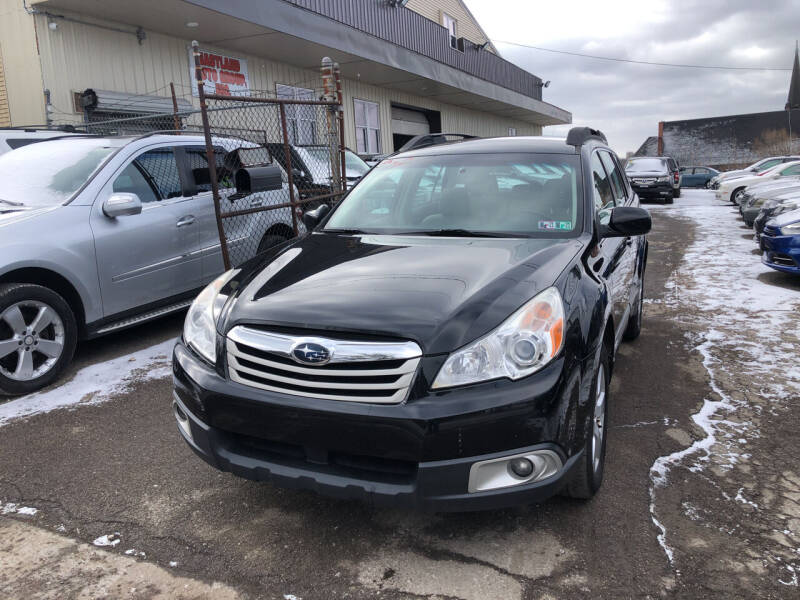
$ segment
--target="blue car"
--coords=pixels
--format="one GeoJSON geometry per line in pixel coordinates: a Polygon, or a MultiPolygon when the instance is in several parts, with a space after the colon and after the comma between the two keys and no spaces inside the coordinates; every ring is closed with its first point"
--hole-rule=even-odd
{"type": "Polygon", "coordinates": [[[769,267],[781,271],[800,275],[800,208],[779,216],[769,221],[765,226],[761,236],[762,262],[769,267]]]}
{"type": "Polygon", "coordinates": [[[704,188],[708,187],[709,181],[714,177],[721,173],[717,170],[709,167],[697,166],[684,166],[679,169],[681,177],[681,187],[691,187],[704,188]]]}

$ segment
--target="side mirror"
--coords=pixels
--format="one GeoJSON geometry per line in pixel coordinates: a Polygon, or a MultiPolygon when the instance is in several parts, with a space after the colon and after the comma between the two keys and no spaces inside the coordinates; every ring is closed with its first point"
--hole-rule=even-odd
{"type": "Polygon", "coordinates": [[[304,213],[302,219],[307,231],[312,231],[323,219],[330,211],[330,207],[326,204],[323,204],[315,209],[304,213]]]}
{"type": "Polygon", "coordinates": [[[293,168],[292,171],[292,175],[293,179],[301,179],[305,176],[304,175],[303,171],[297,168],[293,168]]]}
{"type": "Polygon", "coordinates": [[[610,218],[607,225],[600,225],[599,234],[599,238],[622,237],[627,237],[647,234],[651,230],[652,224],[651,218],[648,211],[639,207],[628,207],[623,206],[613,208],[610,213],[610,218]]]}
{"type": "Polygon", "coordinates": [[[282,188],[282,176],[280,168],[276,166],[261,166],[259,167],[246,167],[236,170],[234,177],[236,189],[238,194],[250,194],[254,193],[278,190],[282,188]]]}
{"type": "Polygon", "coordinates": [[[120,192],[114,193],[105,200],[102,207],[104,214],[111,218],[136,215],[142,213],[142,204],[140,199],[137,194],[120,192]]]}

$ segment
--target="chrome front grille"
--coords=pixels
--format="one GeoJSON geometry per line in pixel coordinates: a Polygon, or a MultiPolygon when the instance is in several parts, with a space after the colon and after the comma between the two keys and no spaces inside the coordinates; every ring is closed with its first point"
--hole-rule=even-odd
{"type": "Polygon", "coordinates": [[[415,342],[364,342],[312,336],[296,336],[264,331],[244,326],[236,326],[228,333],[226,344],[229,377],[235,382],[260,389],[304,397],[357,402],[389,404],[399,403],[405,400],[417,369],[422,352],[415,342]],[[296,358],[296,350],[320,346],[327,350],[327,358],[317,366],[296,358]]]}

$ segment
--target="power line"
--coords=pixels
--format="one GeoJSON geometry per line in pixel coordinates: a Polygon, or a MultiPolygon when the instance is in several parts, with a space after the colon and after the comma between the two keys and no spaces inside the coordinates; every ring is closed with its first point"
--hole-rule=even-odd
{"type": "Polygon", "coordinates": [[[557,50],[501,40],[495,40],[495,43],[507,44],[541,51],[574,56],[591,59],[625,63],[639,64],[655,66],[719,70],[769,71],[791,71],[791,68],[757,67],[713,66],[705,65],[680,64],[645,61],[593,55],[561,50],[557,50]]]}

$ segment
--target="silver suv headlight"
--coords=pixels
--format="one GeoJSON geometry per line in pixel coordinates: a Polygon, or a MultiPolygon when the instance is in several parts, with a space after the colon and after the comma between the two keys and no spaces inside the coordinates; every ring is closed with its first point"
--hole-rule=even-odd
{"type": "Polygon", "coordinates": [[[551,287],[536,295],[493,331],[450,355],[435,378],[432,389],[440,389],[505,377],[514,380],[527,376],[541,369],[551,361],[563,347],[564,329],[564,306],[560,295],[556,287],[551,287]]]}
{"type": "Polygon", "coordinates": [[[219,292],[240,270],[236,269],[225,272],[212,282],[199,294],[190,307],[185,320],[184,326],[183,337],[186,344],[211,363],[216,362],[216,323],[222,308],[229,297],[219,292]]]}

